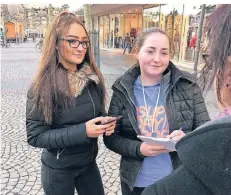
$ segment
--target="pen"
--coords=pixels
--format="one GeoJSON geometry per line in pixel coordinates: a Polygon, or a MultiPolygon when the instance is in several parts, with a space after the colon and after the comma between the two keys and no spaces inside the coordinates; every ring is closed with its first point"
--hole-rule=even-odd
{"type": "Polygon", "coordinates": [[[183,130],[183,124],[182,124],[179,130],[183,130]]]}

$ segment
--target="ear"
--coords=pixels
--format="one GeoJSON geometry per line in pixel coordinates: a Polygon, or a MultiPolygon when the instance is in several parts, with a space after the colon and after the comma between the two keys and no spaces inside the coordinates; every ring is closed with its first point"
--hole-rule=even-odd
{"type": "Polygon", "coordinates": [[[231,76],[228,76],[225,80],[225,86],[229,88],[231,91],[231,76]]]}
{"type": "Polygon", "coordinates": [[[225,84],[227,88],[228,86],[231,91],[231,56],[228,56],[227,60],[228,64],[227,62],[225,70],[226,69],[227,69],[226,72],[227,70],[227,75],[225,79],[225,84]]]}

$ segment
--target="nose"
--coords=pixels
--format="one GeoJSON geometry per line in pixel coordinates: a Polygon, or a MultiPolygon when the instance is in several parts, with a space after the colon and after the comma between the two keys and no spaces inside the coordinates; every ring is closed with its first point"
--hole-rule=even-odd
{"type": "Polygon", "coordinates": [[[155,52],[153,56],[153,61],[157,63],[160,62],[160,54],[157,52],[155,52]]]}
{"type": "Polygon", "coordinates": [[[78,47],[76,49],[79,51],[83,51],[84,49],[82,45],[82,43],[80,43],[78,47]]]}

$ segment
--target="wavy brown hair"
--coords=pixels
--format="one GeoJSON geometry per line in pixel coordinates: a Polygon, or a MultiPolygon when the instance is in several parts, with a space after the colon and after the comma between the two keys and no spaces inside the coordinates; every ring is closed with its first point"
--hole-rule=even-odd
{"type": "Polygon", "coordinates": [[[215,89],[218,102],[222,105],[226,106],[224,101],[222,99],[221,88],[224,84],[224,74],[226,66],[228,63],[228,56],[231,56],[231,4],[226,5],[222,5],[214,10],[210,16],[207,25],[206,29],[209,43],[208,48],[209,52],[211,52],[207,56],[206,63],[199,76],[199,83],[203,91],[207,92],[211,87],[215,80],[215,89]]]}
{"type": "MultiPolygon", "coordinates": [[[[67,33],[69,29],[71,24],[76,23],[82,26],[85,30],[90,42],[90,38],[82,22],[78,18],[75,14],[66,11],[61,13],[53,19],[52,23],[47,29],[43,46],[39,68],[31,86],[32,93],[35,101],[34,109],[38,109],[44,115],[44,119],[47,124],[52,124],[53,117],[57,110],[60,106],[65,108],[74,102],[73,100],[74,98],[69,95],[69,86],[68,75],[67,71],[59,62],[58,57],[58,53],[56,47],[58,43],[60,37],[67,33]]],[[[103,78],[100,72],[95,63],[91,49],[91,43],[90,43],[82,63],[87,62],[91,67],[95,73],[98,77],[100,82],[100,86],[102,90],[102,101],[105,105],[105,87],[103,78]]]]}

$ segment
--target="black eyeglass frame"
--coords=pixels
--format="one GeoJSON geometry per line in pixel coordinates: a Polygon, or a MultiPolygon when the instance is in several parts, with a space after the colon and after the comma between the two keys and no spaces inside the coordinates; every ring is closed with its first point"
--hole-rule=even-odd
{"type": "Polygon", "coordinates": [[[74,46],[74,47],[70,44],[73,44],[71,43],[72,39],[71,39],[60,37],[59,40],[63,40],[68,42],[70,47],[72,48],[78,48],[80,44],[81,44],[84,49],[88,49],[90,45],[90,42],[88,41],[82,41],[76,40],[74,41],[78,42],[77,46],[74,46]]]}

